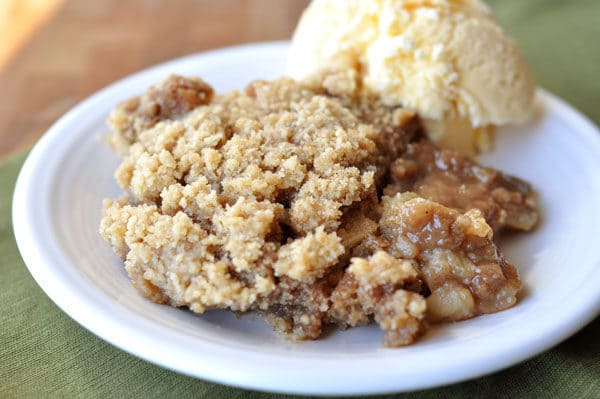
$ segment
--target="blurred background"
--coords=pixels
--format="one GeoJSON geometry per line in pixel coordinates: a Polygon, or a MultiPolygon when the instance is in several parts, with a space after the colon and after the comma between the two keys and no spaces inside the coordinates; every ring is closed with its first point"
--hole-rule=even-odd
{"type": "MultiPolygon", "coordinates": [[[[289,38],[301,12],[310,0],[0,0],[0,145],[0,157],[28,148],[56,119],[76,103],[100,88],[135,71],[175,57],[208,49],[248,42],[285,39],[289,38]]],[[[533,67],[539,83],[567,100],[590,116],[597,114],[596,108],[600,101],[600,91],[595,84],[600,63],[599,28],[600,15],[585,10],[598,10],[598,0],[488,0],[504,29],[517,38],[533,67]]]]}
{"type": "Polygon", "coordinates": [[[28,147],[61,115],[80,100],[106,85],[137,70],[178,56],[213,48],[248,42],[284,39],[289,38],[300,14],[309,1],[303,0],[0,0],[0,86],[3,94],[0,98],[0,157],[28,147]]]}

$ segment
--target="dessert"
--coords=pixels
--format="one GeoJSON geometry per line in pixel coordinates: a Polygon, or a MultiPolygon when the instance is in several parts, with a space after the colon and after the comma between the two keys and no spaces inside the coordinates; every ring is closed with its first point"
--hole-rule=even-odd
{"type": "Polygon", "coordinates": [[[456,321],[514,306],[521,284],[516,270],[499,251],[493,239],[506,230],[531,230],[537,221],[536,195],[526,182],[479,165],[456,152],[439,148],[425,136],[416,112],[385,104],[375,95],[362,90],[360,78],[352,69],[321,75],[321,79],[301,82],[288,78],[250,83],[244,91],[218,95],[201,79],[172,76],[116,108],[108,118],[112,131],[110,142],[123,159],[114,177],[128,194],[118,200],[105,200],[100,232],[120,256],[134,286],[150,300],[202,313],[214,309],[259,312],[280,334],[295,340],[318,338],[327,324],[346,328],[375,321],[385,332],[384,345],[392,347],[410,344],[426,331],[429,323],[456,321]]]}
{"type": "Polygon", "coordinates": [[[468,154],[489,149],[492,143],[494,126],[523,122],[531,115],[535,88],[533,76],[517,44],[503,32],[494,19],[490,9],[479,0],[314,0],[305,11],[294,33],[287,72],[296,79],[310,79],[328,69],[353,70],[357,72],[365,89],[377,93],[386,105],[401,106],[418,112],[430,137],[438,144],[456,148],[468,154]]]}

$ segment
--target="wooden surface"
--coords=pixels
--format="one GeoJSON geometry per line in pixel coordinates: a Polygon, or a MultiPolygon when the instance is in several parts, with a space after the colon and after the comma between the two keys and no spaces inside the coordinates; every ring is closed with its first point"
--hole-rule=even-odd
{"type": "Polygon", "coordinates": [[[28,40],[37,27],[52,15],[52,14],[62,2],[62,0],[0,0],[0,39],[0,70],[11,56],[15,52],[28,40]]]}
{"type": "Polygon", "coordinates": [[[40,27],[13,57],[0,71],[0,157],[23,149],[35,142],[53,122],[76,103],[104,86],[135,71],[175,57],[209,49],[242,43],[289,38],[302,9],[308,4],[308,0],[96,0],[90,1],[66,0],[44,25],[40,27]]]}

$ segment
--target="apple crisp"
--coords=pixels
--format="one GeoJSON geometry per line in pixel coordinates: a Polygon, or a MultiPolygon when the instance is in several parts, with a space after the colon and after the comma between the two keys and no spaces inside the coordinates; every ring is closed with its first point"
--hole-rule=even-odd
{"type": "Polygon", "coordinates": [[[425,138],[417,115],[402,108],[386,106],[375,97],[365,94],[353,73],[331,73],[316,81],[300,83],[288,78],[252,82],[244,91],[218,95],[201,79],[172,76],[138,96],[119,105],[110,115],[111,143],[123,160],[114,177],[128,194],[117,200],[105,200],[100,232],[122,259],[134,286],[149,300],[202,313],[212,309],[228,309],[235,312],[257,311],[280,334],[295,340],[319,338],[327,324],[345,328],[375,322],[384,330],[384,345],[393,347],[410,344],[426,330],[429,323],[460,320],[505,309],[515,304],[521,284],[515,267],[504,259],[493,239],[505,230],[531,230],[537,222],[536,195],[526,182],[482,166],[450,150],[438,148],[425,138]]]}

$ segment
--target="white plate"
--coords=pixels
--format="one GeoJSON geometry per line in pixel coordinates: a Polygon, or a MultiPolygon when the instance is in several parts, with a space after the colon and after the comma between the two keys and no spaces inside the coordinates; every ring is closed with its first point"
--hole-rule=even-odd
{"type": "Polygon", "coordinates": [[[598,227],[600,223],[600,133],[590,122],[560,100],[541,90],[538,96],[538,118],[522,128],[505,129],[498,136],[497,149],[483,162],[530,180],[540,192],[544,222],[534,234],[516,236],[502,245],[507,258],[518,265],[526,289],[520,304],[507,311],[441,327],[410,347],[384,350],[381,345],[381,332],[374,326],[337,332],[317,341],[293,344],[278,339],[259,317],[249,316],[238,319],[227,312],[216,311],[201,315],[148,302],[132,288],[121,263],[98,233],[102,198],[119,196],[121,192],[112,176],[118,164],[117,156],[98,139],[108,130],[104,122],[109,111],[120,100],[133,96],[172,72],[203,77],[220,91],[240,88],[253,79],[278,77],[284,72],[288,43],[265,43],[214,51],[178,59],[136,74],[114,84],[87,99],[62,117],[35,146],[21,171],[14,196],[13,221],[19,249],[33,277],[54,302],[81,325],[117,347],[156,364],[189,375],[245,388],[308,394],[357,394],[395,392],[422,389],[476,377],[518,363],[560,342],[589,322],[600,310],[600,256],[598,227]]]}

